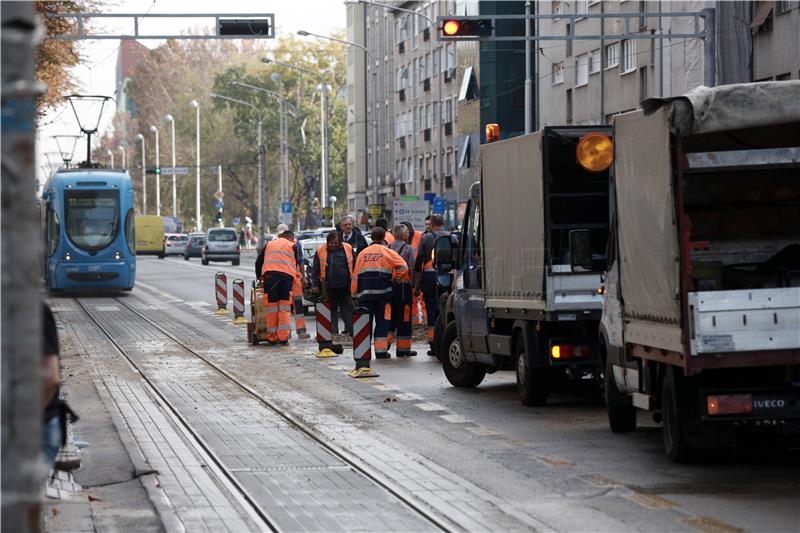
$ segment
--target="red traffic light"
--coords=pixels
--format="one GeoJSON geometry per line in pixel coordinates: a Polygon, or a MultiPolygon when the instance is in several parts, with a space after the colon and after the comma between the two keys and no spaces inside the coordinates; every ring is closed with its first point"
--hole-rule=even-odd
{"type": "Polygon", "coordinates": [[[476,19],[466,17],[462,18],[454,18],[442,20],[441,28],[442,38],[456,38],[483,37],[490,36],[493,32],[493,26],[492,19],[476,19]]]}
{"type": "Polygon", "coordinates": [[[442,26],[442,30],[445,35],[450,36],[457,36],[461,27],[461,23],[456,20],[445,20],[442,26]]]}

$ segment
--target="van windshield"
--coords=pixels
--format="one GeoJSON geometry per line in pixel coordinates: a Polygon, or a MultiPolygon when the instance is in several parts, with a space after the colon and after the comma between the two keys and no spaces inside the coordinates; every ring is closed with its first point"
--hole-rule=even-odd
{"type": "Polygon", "coordinates": [[[119,192],[115,190],[95,190],[91,191],[75,190],[68,190],[64,192],[65,212],[65,224],[66,232],[72,242],[78,247],[88,251],[96,251],[109,245],[116,237],[119,225],[119,192]]]}
{"type": "Polygon", "coordinates": [[[208,241],[211,242],[232,242],[237,240],[237,236],[235,231],[231,230],[221,230],[217,231],[209,232],[208,241]]]}

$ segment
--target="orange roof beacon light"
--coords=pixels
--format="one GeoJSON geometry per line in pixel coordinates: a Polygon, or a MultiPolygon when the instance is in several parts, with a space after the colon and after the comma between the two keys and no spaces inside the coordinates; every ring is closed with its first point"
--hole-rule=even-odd
{"type": "Polygon", "coordinates": [[[461,27],[461,23],[457,20],[450,19],[445,21],[442,26],[443,33],[447,36],[457,36],[461,27]]]}
{"type": "Polygon", "coordinates": [[[576,148],[576,158],[581,167],[590,172],[598,173],[607,170],[611,165],[613,161],[613,142],[611,138],[603,133],[593,132],[585,135],[580,139],[576,148]]]}
{"type": "Polygon", "coordinates": [[[485,125],[485,131],[486,143],[490,143],[495,142],[500,140],[500,128],[499,124],[495,123],[491,123],[485,125]]]}

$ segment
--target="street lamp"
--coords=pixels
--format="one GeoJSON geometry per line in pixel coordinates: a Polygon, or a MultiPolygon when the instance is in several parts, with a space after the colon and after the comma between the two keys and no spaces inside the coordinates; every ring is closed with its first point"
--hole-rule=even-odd
{"type": "Polygon", "coordinates": [[[202,231],[201,212],[200,183],[200,107],[198,101],[193,99],[188,104],[196,110],[196,231],[202,231]]]}
{"type": "Polygon", "coordinates": [[[288,120],[286,108],[285,96],[281,93],[235,80],[233,80],[228,83],[232,85],[244,87],[248,89],[265,93],[277,99],[279,103],[279,108],[280,126],[279,124],[282,162],[281,169],[281,189],[280,193],[282,205],[289,198],[289,184],[288,165],[289,161],[288,140],[288,120]]]}
{"type": "Polygon", "coordinates": [[[142,179],[143,201],[142,214],[145,215],[147,214],[147,205],[146,182],[146,149],[145,138],[142,133],[137,133],[137,139],[141,140],[142,150],[142,179]]]}
{"type": "MultiPolygon", "coordinates": [[[[373,65],[372,73],[374,77],[373,90],[377,100],[378,91],[377,82],[377,68],[374,67],[375,63],[374,57],[367,47],[358,43],[301,30],[296,33],[301,36],[311,36],[355,47],[364,51],[365,55],[373,65]]],[[[373,147],[374,175],[372,183],[373,193],[373,203],[377,204],[378,198],[378,168],[377,145],[377,120],[373,120],[373,136],[372,143],[373,147]]],[[[369,99],[366,97],[366,108],[369,108],[369,99]]]]}
{"type": "MultiPolygon", "coordinates": [[[[439,196],[444,197],[444,147],[442,118],[443,108],[443,95],[442,74],[441,69],[445,58],[440,47],[440,60],[439,65],[440,71],[437,76],[438,96],[438,122],[437,126],[438,132],[438,152],[439,196]]],[[[385,8],[394,11],[406,13],[421,17],[430,23],[435,29],[436,23],[434,19],[420,12],[372,0],[355,0],[349,3],[361,3],[385,8]]]]}
{"type": "Polygon", "coordinates": [[[331,215],[332,213],[331,220],[331,224],[334,221],[336,216],[335,211],[335,204],[337,200],[337,196],[331,195],[329,199],[331,206],[331,215]]]}
{"type": "Polygon", "coordinates": [[[304,68],[265,57],[260,60],[265,63],[271,63],[291,69],[317,77],[320,81],[321,85],[321,156],[320,167],[321,177],[320,196],[322,203],[322,207],[326,207],[326,202],[328,186],[328,160],[329,156],[328,133],[328,106],[327,101],[328,85],[324,77],[317,72],[304,68]]]}
{"type": "Polygon", "coordinates": [[[259,118],[258,125],[258,178],[259,182],[258,189],[258,217],[259,249],[264,248],[264,202],[265,196],[264,185],[264,158],[263,129],[263,115],[256,106],[244,101],[213,93],[211,93],[211,97],[246,106],[255,111],[259,118]]]}
{"type": "Polygon", "coordinates": [[[176,176],[175,172],[176,162],[175,130],[175,122],[174,117],[170,114],[166,114],[164,119],[171,124],[172,155],[172,181],[173,219],[177,218],[177,209],[176,186],[176,176]]]}
{"type": "Polygon", "coordinates": [[[110,168],[114,169],[114,155],[112,150],[108,149],[107,148],[106,153],[110,159],[110,168]]]}
{"type": "Polygon", "coordinates": [[[123,145],[119,145],[118,148],[121,152],[122,158],[122,168],[127,168],[125,147],[123,145]]]}
{"type": "Polygon", "coordinates": [[[155,133],[155,149],[156,153],[155,160],[156,182],[156,215],[160,217],[160,209],[161,205],[160,200],[160,167],[159,144],[159,132],[157,126],[151,125],[149,129],[151,133],[155,133]]]}

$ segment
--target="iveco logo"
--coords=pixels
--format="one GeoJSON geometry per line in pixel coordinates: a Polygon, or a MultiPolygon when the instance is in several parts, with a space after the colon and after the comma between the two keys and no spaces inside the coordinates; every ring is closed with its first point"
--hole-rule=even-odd
{"type": "Polygon", "coordinates": [[[781,399],[775,400],[754,400],[753,403],[755,408],[780,408],[785,406],[785,401],[781,399]]]}

